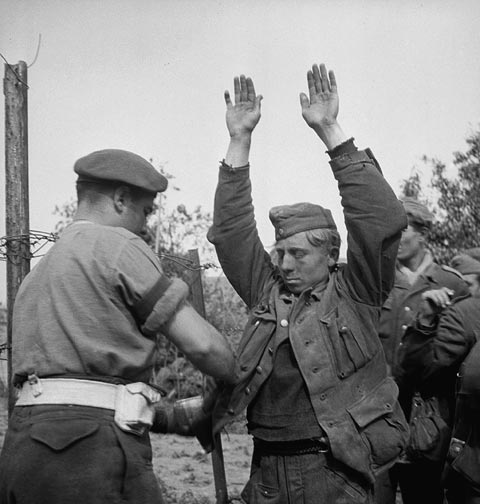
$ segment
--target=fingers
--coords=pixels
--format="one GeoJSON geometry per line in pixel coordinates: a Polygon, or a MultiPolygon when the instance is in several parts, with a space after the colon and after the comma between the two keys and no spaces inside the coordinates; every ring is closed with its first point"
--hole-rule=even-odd
{"type": "Polygon", "coordinates": [[[328,74],[330,79],[330,87],[332,92],[336,93],[337,91],[337,84],[335,75],[333,70],[330,70],[328,74]]]}
{"type": "Polygon", "coordinates": [[[234,80],[234,90],[235,104],[239,103],[241,99],[241,84],[240,79],[239,77],[235,77],[234,80]]]}
{"type": "Polygon", "coordinates": [[[316,95],[317,91],[315,83],[315,78],[312,71],[309,70],[307,73],[307,81],[310,99],[310,102],[315,95],[316,95]]]}
{"type": "Polygon", "coordinates": [[[261,100],[264,98],[262,97],[264,96],[260,95],[255,98],[255,110],[259,112],[260,112],[261,106],[261,100]]]}
{"type": "MultiPolygon", "coordinates": [[[[257,103],[257,99],[253,81],[250,77],[247,77],[243,74],[238,77],[234,77],[234,98],[235,104],[250,102],[257,103]]],[[[224,95],[226,104],[228,108],[233,106],[230,96],[229,92],[225,90],[224,95]]]]}
{"type": "Polygon", "coordinates": [[[314,93],[336,92],[337,86],[335,75],[331,69],[328,73],[326,67],[323,63],[320,66],[316,64],[312,65],[312,71],[308,71],[307,78],[310,95],[312,98],[312,91],[316,92],[314,93]]]}
{"type": "Polygon", "coordinates": [[[310,103],[310,101],[306,95],[305,93],[300,93],[300,102],[302,110],[303,110],[309,107],[310,103]]]}
{"type": "Polygon", "coordinates": [[[247,88],[246,79],[245,75],[241,75],[240,78],[240,98],[242,102],[243,102],[247,101],[248,97],[248,93],[247,88]]]}
{"type": "Polygon", "coordinates": [[[233,106],[232,103],[229,92],[230,91],[226,90],[224,92],[224,97],[227,108],[227,109],[232,107],[233,106]]]}
{"type": "Polygon", "coordinates": [[[246,78],[246,86],[247,100],[252,102],[256,101],[256,95],[254,86],[253,81],[250,77],[246,78]]]}

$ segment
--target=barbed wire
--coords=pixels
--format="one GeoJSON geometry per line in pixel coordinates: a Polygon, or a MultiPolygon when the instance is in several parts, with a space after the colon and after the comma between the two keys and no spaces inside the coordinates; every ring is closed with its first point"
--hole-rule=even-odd
{"type": "Polygon", "coordinates": [[[18,82],[19,82],[24,85],[28,90],[29,88],[28,84],[21,79],[21,78],[12,66],[7,60],[2,53],[0,53],[0,57],[3,59],[10,70],[15,76],[18,82]]]}
{"type": "Polygon", "coordinates": [[[1,358],[1,354],[4,352],[7,352],[10,348],[11,350],[11,346],[8,345],[8,343],[2,343],[4,344],[0,344],[0,360],[6,361],[9,359],[2,357],[1,358]]]}
{"type": "Polygon", "coordinates": [[[165,259],[180,265],[186,269],[193,271],[204,270],[214,268],[219,268],[219,266],[213,263],[204,263],[199,265],[195,264],[192,260],[187,259],[183,257],[173,255],[165,253],[159,253],[158,256],[161,259],[165,259]]]}
{"type": "MultiPolygon", "coordinates": [[[[58,238],[58,233],[31,230],[28,234],[23,234],[0,237],[0,261],[19,259],[30,259],[44,256],[39,252],[50,242],[55,242],[58,238]],[[27,249],[27,256],[25,249],[27,249]]],[[[219,267],[218,265],[209,262],[198,265],[191,260],[183,257],[165,253],[158,253],[158,257],[163,260],[174,262],[184,268],[192,271],[205,270],[219,267]]]]}
{"type": "Polygon", "coordinates": [[[23,234],[0,237],[0,261],[3,260],[15,261],[15,259],[24,259],[28,260],[34,258],[41,257],[45,254],[40,254],[40,251],[50,242],[55,242],[58,238],[58,234],[32,230],[29,233],[23,234]]]}

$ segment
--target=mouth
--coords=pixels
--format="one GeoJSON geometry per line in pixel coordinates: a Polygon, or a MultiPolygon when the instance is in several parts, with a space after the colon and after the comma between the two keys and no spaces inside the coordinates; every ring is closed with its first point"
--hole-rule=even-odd
{"type": "Polygon", "coordinates": [[[300,279],[298,278],[293,278],[287,277],[289,278],[284,278],[285,283],[291,284],[292,283],[296,283],[300,282],[300,279]]]}

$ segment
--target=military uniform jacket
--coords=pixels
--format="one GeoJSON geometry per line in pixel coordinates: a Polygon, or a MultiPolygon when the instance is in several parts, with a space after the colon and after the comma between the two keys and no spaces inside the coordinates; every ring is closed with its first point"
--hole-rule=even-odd
{"type": "Polygon", "coordinates": [[[385,360],[377,334],[377,326],[380,308],[393,284],[395,258],[401,231],[407,224],[403,208],[384,179],[372,156],[365,150],[342,155],[330,162],[339,186],[348,234],[347,265],[341,265],[331,275],[326,289],[322,292],[310,289],[299,296],[287,319],[282,312],[281,297],[287,294],[280,276],[259,238],[254,218],[248,167],[238,169],[221,166],[215,200],[214,223],[209,232],[209,240],[215,244],[218,256],[226,276],[250,309],[250,317],[238,349],[238,367],[237,386],[222,391],[213,410],[213,432],[217,432],[230,420],[248,406],[272,370],[277,344],[285,338],[289,338],[319,424],[328,437],[333,456],[360,473],[371,482],[379,469],[395,462],[406,442],[407,428],[397,400],[397,386],[387,375],[385,360]]]}
{"type": "Polygon", "coordinates": [[[461,474],[468,484],[478,491],[480,490],[480,375],[480,338],[470,352],[461,366],[459,374],[454,429],[451,437],[465,441],[465,445],[459,450],[450,450],[451,459],[449,460],[451,469],[461,474]]]}
{"type": "Polygon", "coordinates": [[[455,297],[466,295],[468,291],[465,283],[458,273],[447,267],[432,263],[416,280],[412,286],[403,273],[397,268],[394,286],[382,308],[380,319],[379,335],[384,349],[386,359],[393,376],[397,377],[399,373],[399,356],[406,330],[415,320],[422,300],[421,296],[425,291],[447,287],[455,291],[455,297]]]}
{"type": "Polygon", "coordinates": [[[452,426],[455,395],[455,386],[458,369],[476,342],[480,340],[480,299],[469,296],[458,298],[450,307],[443,311],[437,322],[428,327],[420,326],[417,322],[407,329],[399,356],[399,370],[397,379],[401,392],[401,401],[405,412],[409,414],[411,395],[414,390],[419,391],[423,397],[437,396],[444,405],[440,412],[448,425],[452,426]]]}

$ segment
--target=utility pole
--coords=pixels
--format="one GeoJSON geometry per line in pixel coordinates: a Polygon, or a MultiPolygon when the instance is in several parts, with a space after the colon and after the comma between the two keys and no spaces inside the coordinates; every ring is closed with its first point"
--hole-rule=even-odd
{"type": "Polygon", "coordinates": [[[28,187],[28,145],[27,66],[25,62],[21,61],[15,65],[6,64],[4,80],[5,110],[5,159],[6,219],[7,310],[7,347],[8,405],[9,417],[13,409],[15,398],[12,382],[12,315],[14,301],[21,283],[30,270],[29,210],[28,187]]]}

